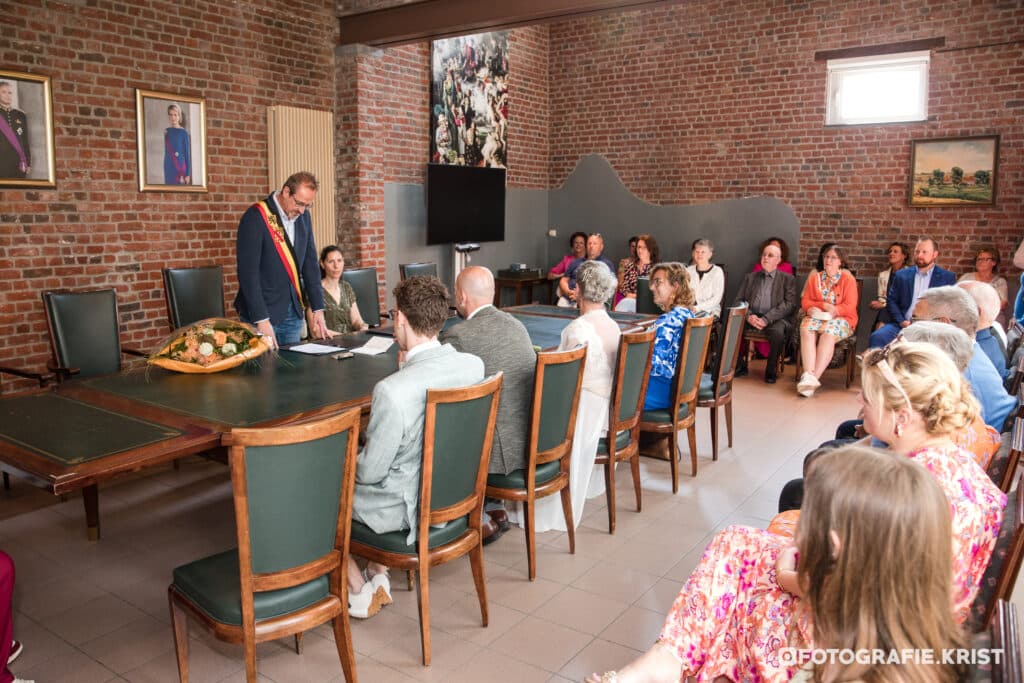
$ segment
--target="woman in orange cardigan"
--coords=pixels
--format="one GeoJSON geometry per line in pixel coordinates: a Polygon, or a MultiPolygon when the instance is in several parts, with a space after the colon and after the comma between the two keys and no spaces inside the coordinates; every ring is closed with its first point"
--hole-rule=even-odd
{"type": "Polygon", "coordinates": [[[858,294],[856,281],[849,271],[841,269],[844,259],[839,245],[832,243],[823,248],[823,269],[811,275],[806,284],[802,295],[801,308],[806,315],[800,326],[801,359],[805,370],[798,383],[798,393],[809,398],[820,385],[819,378],[832,360],[836,342],[850,336],[857,325],[858,294]]]}

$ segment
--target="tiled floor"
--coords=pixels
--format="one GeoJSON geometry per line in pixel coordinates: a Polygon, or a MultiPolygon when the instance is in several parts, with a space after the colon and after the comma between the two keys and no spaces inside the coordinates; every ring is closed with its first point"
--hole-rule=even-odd
{"type": "MultiPolygon", "coordinates": [[[[764,527],[773,515],[782,484],[800,473],[803,454],[832,435],[836,423],[855,414],[854,391],[842,389],[840,372],[828,372],[823,390],[812,400],[799,398],[789,380],[770,387],[761,382],[759,368],[738,383],[735,401],[735,448],[722,448],[718,462],[711,461],[707,410],[698,413],[699,475],[690,479],[687,453],[678,495],[672,495],[667,462],[642,459],[643,513],[632,508],[628,468],[619,468],[620,502],[616,535],[608,535],[604,497],[588,501],[574,556],[568,554],[564,533],[539,534],[538,580],[527,581],[524,536],[516,529],[485,550],[490,626],[483,629],[467,559],[431,570],[432,667],[421,666],[416,598],[395,581],[394,604],[372,620],[352,622],[358,677],[365,683],[412,681],[580,681],[587,673],[619,666],[650,645],[680,587],[714,532],[733,522],[764,527]]],[[[178,680],[165,593],[173,567],[235,544],[229,478],[225,467],[189,457],[179,471],[154,468],[102,488],[103,540],[86,542],[81,502],[76,497],[63,503],[14,479],[12,491],[0,495],[0,547],[14,557],[18,571],[15,599],[15,634],[27,646],[14,673],[44,683],[158,682],[178,680]]],[[[289,640],[258,646],[260,680],[281,683],[344,680],[329,627],[321,627],[306,636],[304,655],[296,656],[289,640]]],[[[190,677],[196,683],[245,680],[241,648],[220,643],[197,628],[191,628],[190,677]]]]}

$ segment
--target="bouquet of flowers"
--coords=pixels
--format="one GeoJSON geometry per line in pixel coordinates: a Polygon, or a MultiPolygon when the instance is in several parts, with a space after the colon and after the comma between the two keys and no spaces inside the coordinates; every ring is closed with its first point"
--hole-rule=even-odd
{"type": "Polygon", "coordinates": [[[217,372],[235,367],[250,359],[258,357],[271,348],[251,325],[222,318],[208,318],[176,330],[161,346],[160,350],[149,356],[148,363],[167,369],[185,373],[208,373],[217,372]]]}

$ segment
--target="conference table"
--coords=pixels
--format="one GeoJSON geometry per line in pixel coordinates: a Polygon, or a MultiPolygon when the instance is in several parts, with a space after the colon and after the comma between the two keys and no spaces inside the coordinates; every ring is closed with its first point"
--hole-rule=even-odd
{"type": "MultiPolygon", "coordinates": [[[[232,428],[272,426],[311,419],[353,408],[368,413],[374,385],[397,370],[397,344],[380,355],[335,359],[334,354],[310,355],[283,349],[276,354],[268,353],[231,370],[210,374],[182,374],[150,366],[84,379],[77,379],[47,388],[0,398],[0,468],[57,495],[82,489],[88,537],[95,541],[100,535],[98,484],[117,475],[224,447],[232,428]]],[[[507,310],[526,325],[534,345],[543,349],[557,347],[562,329],[579,314],[573,309],[539,306],[520,306],[507,310]]],[[[370,333],[356,333],[331,339],[331,345],[350,349],[368,342],[370,333]]],[[[651,316],[617,314],[612,314],[621,328],[628,331],[651,316]]]]}

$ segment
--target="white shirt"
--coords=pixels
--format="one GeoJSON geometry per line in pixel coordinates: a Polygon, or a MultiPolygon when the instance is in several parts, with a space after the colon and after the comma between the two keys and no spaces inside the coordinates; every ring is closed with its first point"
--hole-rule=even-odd
{"type": "Polygon", "coordinates": [[[289,219],[278,201],[276,191],[273,195],[273,200],[278,209],[282,221],[283,227],[290,243],[294,247],[294,227],[298,217],[297,215],[295,219],[289,219]]]}
{"type": "Polygon", "coordinates": [[[420,344],[411,349],[407,350],[405,360],[408,362],[417,355],[422,352],[431,349],[438,348],[442,345],[435,337],[434,339],[420,344]]]}
{"type": "Polygon", "coordinates": [[[929,289],[931,277],[934,271],[934,264],[925,270],[917,269],[915,276],[913,296],[911,304],[905,314],[908,319],[910,319],[914,306],[922,294],[929,289]]]}

